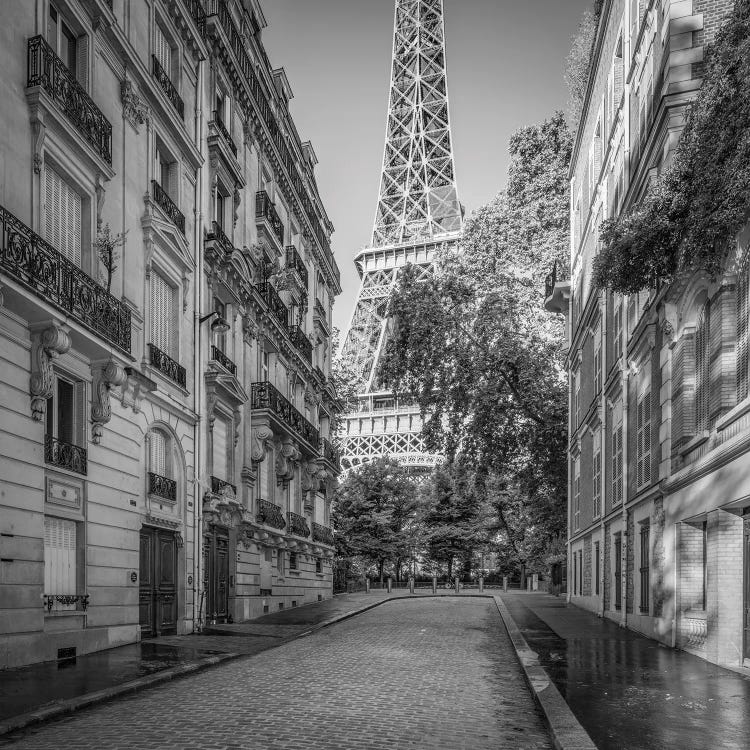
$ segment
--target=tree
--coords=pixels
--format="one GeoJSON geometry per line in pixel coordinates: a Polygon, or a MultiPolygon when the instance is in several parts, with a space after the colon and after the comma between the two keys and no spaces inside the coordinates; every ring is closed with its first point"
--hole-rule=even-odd
{"type": "Polygon", "coordinates": [[[450,461],[458,460],[466,480],[491,499],[497,510],[497,529],[505,534],[517,561],[533,559],[541,568],[545,541],[551,543],[565,525],[567,398],[563,323],[543,310],[544,279],[554,262],[567,269],[569,201],[567,172],[571,150],[571,139],[563,115],[558,113],[544,123],[522,129],[511,138],[508,189],[474,215],[466,224],[460,252],[439,254],[433,278],[418,283],[415,269],[405,267],[389,306],[394,324],[384,360],[382,376],[397,391],[414,395],[427,418],[424,435],[431,448],[446,453],[450,461]],[[541,541],[527,544],[532,534],[541,541]],[[530,527],[526,513],[535,520],[530,527]]]}
{"type": "Polygon", "coordinates": [[[97,233],[94,245],[95,251],[106,272],[105,276],[106,284],[106,291],[110,294],[112,277],[118,266],[119,257],[118,248],[124,246],[128,231],[112,235],[109,222],[97,233]]]}
{"type": "Polygon", "coordinates": [[[567,57],[564,76],[569,92],[568,119],[573,129],[577,130],[582,110],[589,77],[591,62],[591,57],[603,4],[603,0],[596,0],[592,10],[584,11],[576,33],[571,40],[571,48],[567,57]]]}
{"type": "Polygon", "coordinates": [[[382,583],[386,564],[393,564],[398,572],[399,561],[409,558],[411,549],[411,537],[408,526],[417,508],[417,492],[415,484],[407,475],[405,469],[392,459],[382,458],[361,466],[350,472],[337,491],[333,508],[333,518],[336,535],[337,554],[344,558],[360,557],[370,564],[376,565],[382,583]]]}

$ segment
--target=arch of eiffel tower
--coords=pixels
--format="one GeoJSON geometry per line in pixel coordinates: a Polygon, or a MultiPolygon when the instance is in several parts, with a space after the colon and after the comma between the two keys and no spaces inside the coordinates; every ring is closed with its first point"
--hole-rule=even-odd
{"type": "Polygon", "coordinates": [[[432,273],[436,250],[448,246],[457,248],[462,230],[462,209],[457,196],[451,140],[447,87],[443,0],[396,0],[392,67],[383,168],[371,246],[361,251],[354,259],[362,282],[341,355],[362,376],[364,387],[357,397],[356,409],[345,416],[342,443],[342,464],[345,471],[382,456],[391,456],[417,474],[429,471],[441,457],[428,451],[421,436],[422,423],[417,405],[399,400],[379,382],[379,360],[385,349],[388,332],[387,310],[389,297],[396,283],[400,269],[409,263],[418,267],[425,278],[432,273]]]}

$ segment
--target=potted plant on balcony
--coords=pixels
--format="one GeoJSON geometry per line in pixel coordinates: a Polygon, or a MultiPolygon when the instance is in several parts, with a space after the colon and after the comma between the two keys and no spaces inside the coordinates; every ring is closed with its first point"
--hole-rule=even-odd
{"type": "MultiPolygon", "coordinates": [[[[107,293],[111,293],[111,283],[114,272],[117,270],[117,264],[120,258],[118,248],[124,246],[128,230],[124,232],[112,235],[109,223],[106,223],[97,233],[94,244],[95,251],[106,272],[106,289],[107,293]]],[[[104,273],[100,273],[100,283],[105,286],[104,273]]]]}

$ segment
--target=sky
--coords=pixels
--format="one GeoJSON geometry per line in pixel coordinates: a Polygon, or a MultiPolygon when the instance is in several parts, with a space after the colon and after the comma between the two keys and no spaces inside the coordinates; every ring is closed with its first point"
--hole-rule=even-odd
{"type": "MultiPolygon", "coordinates": [[[[311,140],[319,160],[315,173],[323,202],[336,230],[332,238],[332,248],[341,271],[343,291],[334,304],[334,325],[346,331],[360,284],[353,257],[371,241],[383,156],[392,47],[394,0],[260,0],[269,25],[262,35],[272,66],[285,68],[294,96],[289,106],[302,140],[311,140]]],[[[508,138],[521,127],[538,122],[567,105],[568,95],[563,78],[564,62],[581,16],[592,0],[444,0],[450,113],[458,194],[468,214],[493,198],[506,184],[508,138]]]]}

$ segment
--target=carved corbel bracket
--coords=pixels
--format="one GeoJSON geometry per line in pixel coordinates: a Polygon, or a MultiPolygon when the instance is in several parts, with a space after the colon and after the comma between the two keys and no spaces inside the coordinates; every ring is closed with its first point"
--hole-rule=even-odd
{"type": "Polygon", "coordinates": [[[121,396],[121,402],[123,406],[132,408],[134,413],[138,414],[140,411],[140,404],[144,393],[152,392],[156,390],[157,384],[152,380],[133,367],[125,367],[126,380],[122,387],[121,396]]]}
{"type": "Polygon", "coordinates": [[[242,413],[240,409],[236,409],[233,411],[234,433],[234,447],[236,448],[238,444],[240,436],[241,428],[242,413]]]}
{"type": "Polygon", "coordinates": [[[261,426],[253,430],[251,456],[252,463],[256,465],[262,462],[265,458],[268,448],[272,446],[273,433],[270,427],[266,426],[261,426]]]}
{"type": "Polygon", "coordinates": [[[92,443],[100,445],[104,425],[110,421],[111,415],[110,389],[114,386],[121,386],[127,381],[127,375],[125,370],[121,365],[111,360],[95,370],[91,413],[92,429],[92,443]]]}
{"type": "Polygon", "coordinates": [[[32,352],[32,372],[30,384],[32,418],[37,421],[43,421],[46,411],[46,401],[52,394],[54,383],[53,363],[61,354],[65,354],[70,348],[71,342],[68,332],[54,323],[34,337],[34,342],[32,352]]]}
{"type": "Polygon", "coordinates": [[[215,409],[218,398],[215,388],[212,387],[207,389],[206,398],[206,417],[208,422],[209,430],[213,430],[215,419],[215,409]]]}
{"type": "Polygon", "coordinates": [[[251,314],[247,314],[242,316],[243,338],[246,344],[251,345],[253,341],[259,337],[260,333],[260,326],[251,314]]]}
{"type": "Polygon", "coordinates": [[[32,131],[34,138],[34,144],[33,169],[36,174],[40,174],[44,165],[44,160],[43,153],[46,134],[46,126],[40,119],[36,118],[32,122],[32,131]]]}
{"type": "Polygon", "coordinates": [[[141,97],[132,81],[126,75],[121,84],[120,89],[124,115],[138,134],[138,126],[146,123],[150,123],[150,110],[148,106],[141,97]]]}

